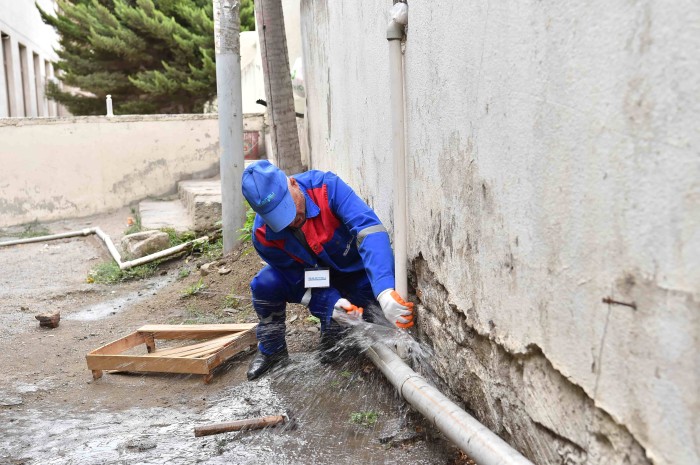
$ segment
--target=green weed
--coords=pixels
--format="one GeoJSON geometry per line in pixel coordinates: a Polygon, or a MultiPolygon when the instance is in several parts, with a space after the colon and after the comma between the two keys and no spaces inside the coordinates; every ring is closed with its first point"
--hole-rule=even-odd
{"type": "Polygon", "coordinates": [[[318,317],[311,315],[306,318],[306,320],[307,322],[313,324],[320,324],[320,320],[318,317]]]}
{"type": "Polygon", "coordinates": [[[191,297],[196,295],[207,287],[203,282],[203,278],[200,278],[197,282],[187,287],[181,291],[182,297],[191,297]]]}
{"type": "Polygon", "coordinates": [[[244,226],[238,230],[239,234],[240,234],[238,239],[242,242],[248,241],[252,239],[252,232],[254,224],[256,213],[249,204],[245,201],[246,209],[246,220],[244,226]]]}
{"type": "Polygon", "coordinates": [[[195,233],[191,231],[187,231],[181,232],[177,231],[173,228],[166,228],[168,227],[159,229],[167,234],[169,238],[170,248],[190,241],[195,239],[196,237],[195,233]]]}
{"type": "Polygon", "coordinates": [[[204,257],[210,261],[215,260],[219,258],[223,255],[223,237],[219,237],[216,241],[212,242],[211,241],[198,244],[194,245],[193,252],[199,254],[204,257]]]}
{"type": "Polygon", "coordinates": [[[237,296],[232,293],[230,293],[224,297],[223,308],[238,308],[240,305],[240,300],[237,296]]]}
{"type": "Polygon", "coordinates": [[[377,422],[378,418],[378,413],[371,411],[367,411],[363,412],[352,412],[350,418],[350,422],[361,425],[361,426],[370,427],[374,426],[377,422]]]}
{"type": "Polygon", "coordinates": [[[88,274],[87,281],[91,283],[108,284],[114,284],[126,281],[133,280],[143,279],[154,275],[158,265],[158,261],[138,266],[125,270],[121,270],[116,262],[110,261],[96,265],[88,274]]]}
{"type": "Polygon", "coordinates": [[[189,268],[186,268],[184,267],[180,269],[178,273],[178,279],[183,279],[190,275],[191,271],[189,268]]]}

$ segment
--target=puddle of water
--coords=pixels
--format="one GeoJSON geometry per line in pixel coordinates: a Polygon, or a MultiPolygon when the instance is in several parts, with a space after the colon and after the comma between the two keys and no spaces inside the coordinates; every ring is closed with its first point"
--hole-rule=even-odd
{"type": "MultiPolygon", "coordinates": [[[[66,320],[83,321],[93,321],[114,315],[128,308],[128,302],[137,300],[146,291],[142,289],[115,298],[110,300],[90,305],[69,314],[61,318],[66,320]]],[[[154,292],[164,287],[173,282],[174,278],[162,278],[147,282],[146,286],[147,292],[154,292]]]]}

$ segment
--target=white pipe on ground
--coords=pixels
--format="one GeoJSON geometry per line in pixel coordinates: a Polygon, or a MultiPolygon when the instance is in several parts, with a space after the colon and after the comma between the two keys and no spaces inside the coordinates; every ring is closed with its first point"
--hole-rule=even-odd
{"type": "Polygon", "coordinates": [[[450,440],[480,465],[534,465],[499,437],[455,404],[404,363],[399,356],[382,343],[375,343],[366,352],[371,360],[397,389],[401,396],[432,423],[450,440]]]}
{"type": "Polygon", "coordinates": [[[147,256],[119,264],[120,269],[124,270],[132,267],[170,256],[187,249],[197,244],[208,242],[208,236],[203,236],[203,237],[163,250],[147,256]]]}
{"type": "Polygon", "coordinates": [[[40,242],[95,234],[103,241],[115,262],[119,265],[120,269],[124,270],[176,254],[197,244],[208,242],[208,236],[204,236],[170,248],[133,260],[125,262],[121,262],[121,257],[111,238],[98,227],[88,228],[82,230],[43,236],[0,242],[0,247],[40,242]]]}
{"type": "Polygon", "coordinates": [[[94,228],[86,228],[86,229],[51,235],[40,236],[27,238],[14,240],[4,242],[0,242],[0,246],[6,246],[23,244],[47,241],[80,236],[86,236],[94,233],[94,228]]]}

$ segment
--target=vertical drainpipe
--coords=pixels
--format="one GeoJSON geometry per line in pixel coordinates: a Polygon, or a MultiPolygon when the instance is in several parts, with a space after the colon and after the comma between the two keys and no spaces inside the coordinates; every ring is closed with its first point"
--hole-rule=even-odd
{"type": "Polygon", "coordinates": [[[404,3],[397,3],[392,7],[391,14],[392,18],[389,23],[387,30],[387,39],[389,43],[390,95],[393,153],[394,192],[393,199],[393,209],[394,219],[393,223],[394,235],[395,272],[395,289],[403,298],[408,299],[407,276],[407,219],[406,196],[406,164],[405,143],[403,58],[401,47],[407,21],[407,14],[408,6],[404,3]]]}

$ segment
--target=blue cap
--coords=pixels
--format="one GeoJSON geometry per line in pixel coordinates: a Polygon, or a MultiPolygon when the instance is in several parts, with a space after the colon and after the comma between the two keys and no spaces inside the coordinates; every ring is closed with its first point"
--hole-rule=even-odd
{"type": "Polygon", "coordinates": [[[266,160],[261,160],[250,165],[244,170],[242,178],[242,191],[244,196],[253,209],[273,231],[278,232],[290,225],[296,216],[296,207],[288,187],[287,176],[278,168],[266,160]]]}

